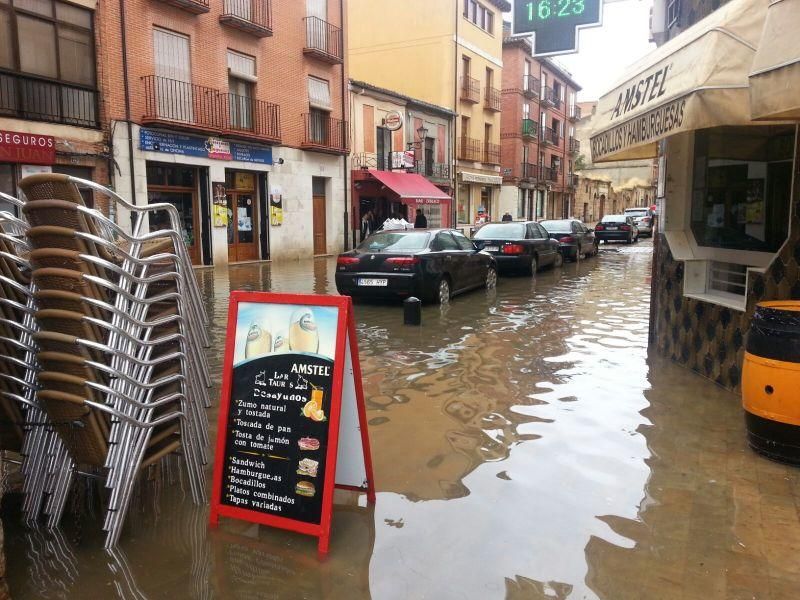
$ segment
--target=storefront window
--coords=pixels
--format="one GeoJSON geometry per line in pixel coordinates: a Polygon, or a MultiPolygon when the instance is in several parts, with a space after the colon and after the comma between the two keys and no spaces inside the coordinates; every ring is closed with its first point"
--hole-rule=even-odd
{"type": "MultiPolygon", "coordinates": [[[[176,207],[183,227],[183,237],[194,264],[200,264],[199,240],[197,234],[199,219],[196,188],[196,169],[175,165],[147,164],[148,202],[152,204],[157,203],[170,203],[176,207]]],[[[153,231],[170,228],[168,213],[161,211],[150,214],[150,226],[153,231]]]]}
{"type": "Polygon", "coordinates": [[[470,213],[470,187],[467,185],[459,185],[458,192],[458,204],[457,217],[458,223],[467,223],[471,222],[470,213]]]}
{"type": "MultiPolygon", "coordinates": [[[[0,164],[0,192],[7,194],[13,197],[17,197],[15,181],[15,172],[14,165],[10,164],[0,164]]],[[[16,207],[10,203],[0,199],[0,211],[6,211],[16,215],[16,207]]]]}
{"type": "Polygon", "coordinates": [[[694,167],[691,208],[691,228],[697,243],[702,246],[749,251],[776,252],[785,240],[788,232],[794,139],[794,126],[765,126],[757,127],[720,128],[697,131],[695,138],[694,167]]]}

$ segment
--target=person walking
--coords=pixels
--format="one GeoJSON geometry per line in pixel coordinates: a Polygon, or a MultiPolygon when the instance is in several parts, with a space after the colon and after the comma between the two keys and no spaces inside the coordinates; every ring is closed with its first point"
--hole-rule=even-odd
{"type": "Polygon", "coordinates": [[[416,217],[414,223],[414,229],[426,229],[428,226],[427,218],[423,213],[421,209],[417,208],[416,211],[416,217]]]}

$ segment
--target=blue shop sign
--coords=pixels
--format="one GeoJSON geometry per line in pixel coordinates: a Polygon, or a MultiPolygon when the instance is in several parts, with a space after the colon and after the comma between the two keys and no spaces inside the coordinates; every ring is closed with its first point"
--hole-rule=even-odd
{"type": "Polygon", "coordinates": [[[140,149],[144,151],[151,151],[222,160],[231,160],[269,165],[273,164],[272,151],[271,146],[258,146],[229,141],[214,137],[203,138],[184,134],[141,128],[140,133],[140,149]]]}

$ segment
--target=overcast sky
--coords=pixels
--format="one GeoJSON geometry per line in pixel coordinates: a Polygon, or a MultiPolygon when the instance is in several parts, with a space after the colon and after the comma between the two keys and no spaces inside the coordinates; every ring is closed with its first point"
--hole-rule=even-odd
{"type": "Polygon", "coordinates": [[[649,12],[653,0],[605,0],[603,12],[603,26],[582,30],[579,34],[579,53],[554,57],[557,62],[563,65],[573,74],[574,78],[584,89],[578,94],[581,101],[596,100],[601,95],[609,91],[614,83],[623,75],[625,68],[655,48],[654,44],[649,44],[649,12]]]}

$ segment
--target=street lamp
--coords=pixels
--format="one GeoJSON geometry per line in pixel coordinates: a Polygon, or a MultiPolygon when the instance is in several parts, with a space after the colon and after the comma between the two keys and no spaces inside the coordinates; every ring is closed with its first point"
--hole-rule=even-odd
{"type": "Polygon", "coordinates": [[[428,133],[428,129],[422,124],[416,131],[418,141],[407,142],[407,151],[414,149],[414,164],[416,169],[417,163],[417,150],[421,150],[428,133]]]}

